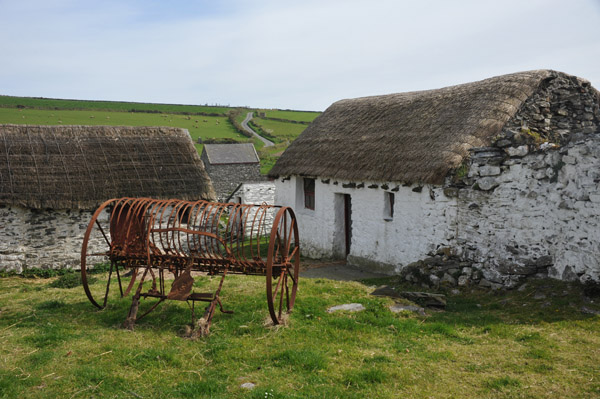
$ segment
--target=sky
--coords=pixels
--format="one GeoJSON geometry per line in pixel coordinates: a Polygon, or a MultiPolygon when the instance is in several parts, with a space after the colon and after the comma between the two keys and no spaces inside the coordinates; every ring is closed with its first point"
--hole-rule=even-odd
{"type": "Polygon", "coordinates": [[[170,0],[0,0],[0,94],[17,96],[185,104],[199,104],[323,111],[332,103],[341,99],[438,88],[524,70],[552,69],[583,77],[600,90],[600,0],[295,0],[170,0]]]}

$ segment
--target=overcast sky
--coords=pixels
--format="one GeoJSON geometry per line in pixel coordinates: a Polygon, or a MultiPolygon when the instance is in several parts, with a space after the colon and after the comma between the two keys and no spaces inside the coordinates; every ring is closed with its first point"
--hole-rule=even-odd
{"type": "Polygon", "coordinates": [[[192,104],[211,104],[320,111],[339,99],[443,87],[513,72],[535,69],[555,69],[585,78],[600,90],[600,0],[310,0],[204,0],[200,1],[124,0],[0,0],[0,94],[22,96],[192,104]]]}

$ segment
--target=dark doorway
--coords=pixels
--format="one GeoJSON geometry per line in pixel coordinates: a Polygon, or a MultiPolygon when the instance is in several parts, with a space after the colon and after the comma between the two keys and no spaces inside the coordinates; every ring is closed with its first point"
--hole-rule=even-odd
{"type": "Polygon", "coordinates": [[[350,253],[352,229],[351,228],[352,221],[351,220],[351,198],[350,194],[344,194],[344,215],[345,245],[346,249],[345,254],[346,256],[350,253]]]}
{"type": "Polygon", "coordinates": [[[335,258],[346,258],[351,249],[352,227],[352,221],[351,216],[352,212],[351,205],[351,196],[348,194],[337,193],[334,198],[335,225],[333,250],[335,258]]]}

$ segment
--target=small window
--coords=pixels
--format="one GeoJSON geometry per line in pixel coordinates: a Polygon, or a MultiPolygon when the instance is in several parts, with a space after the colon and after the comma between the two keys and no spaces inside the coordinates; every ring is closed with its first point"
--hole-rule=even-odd
{"type": "Polygon", "coordinates": [[[385,192],[384,195],[384,219],[387,220],[392,220],[394,215],[394,210],[395,194],[390,192],[385,192]]]}
{"type": "Polygon", "coordinates": [[[315,179],[304,178],[303,180],[304,200],[304,204],[305,208],[313,210],[315,209],[315,179]]]}

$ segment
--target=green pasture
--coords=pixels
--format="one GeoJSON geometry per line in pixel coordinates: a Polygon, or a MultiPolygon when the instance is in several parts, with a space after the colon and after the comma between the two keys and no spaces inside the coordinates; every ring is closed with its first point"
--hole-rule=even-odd
{"type": "MultiPolygon", "coordinates": [[[[191,314],[185,302],[168,301],[137,323],[135,331],[121,329],[132,300],[113,296],[104,310],[96,310],[88,301],[82,289],[66,276],[50,278],[0,277],[0,397],[7,398],[400,398],[592,398],[600,397],[600,316],[591,314],[600,310],[598,299],[585,298],[579,286],[544,280],[530,283],[524,291],[492,292],[466,288],[458,295],[449,295],[445,311],[428,310],[426,317],[407,312],[391,313],[392,299],[368,295],[379,284],[399,285],[394,278],[356,282],[301,278],[295,308],[284,327],[269,326],[264,277],[228,275],[222,293],[223,305],[234,314],[215,313],[210,336],[192,340],[183,336],[191,314]],[[358,302],[367,309],[361,312],[326,312],[330,306],[358,302]],[[256,385],[251,390],[240,387],[246,382],[256,385]]],[[[198,276],[193,286],[196,293],[214,290],[219,278],[198,276]]],[[[91,290],[103,292],[107,274],[97,274],[91,290]]],[[[401,289],[415,291],[423,288],[401,285],[401,289]]],[[[143,300],[140,312],[152,304],[143,300]]]]}
{"type": "Polygon", "coordinates": [[[123,126],[166,126],[183,128],[188,130],[197,148],[201,153],[202,146],[196,142],[200,136],[203,140],[212,139],[231,138],[241,142],[246,142],[248,138],[238,133],[231,125],[226,117],[217,117],[193,115],[146,113],[129,112],[95,111],[52,110],[0,108],[0,123],[44,125],[100,125],[123,126]]]}
{"type": "Polygon", "coordinates": [[[255,118],[251,121],[255,124],[259,126],[264,130],[270,135],[275,136],[279,141],[284,142],[291,142],[295,139],[306,129],[307,125],[290,123],[259,118],[255,118]]]}
{"type": "Polygon", "coordinates": [[[283,119],[287,120],[303,122],[312,122],[315,118],[321,114],[320,112],[304,111],[280,110],[259,110],[259,112],[264,112],[266,117],[273,118],[283,119]]]}
{"type": "Polygon", "coordinates": [[[64,110],[92,110],[129,112],[133,110],[137,111],[152,112],[175,113],[201,113],[225,115],[233,108],[218,106],[185,105],[169,104],[160,104],[129,102],[107,101],[70,100],[26,97],[0,96],[0,107],[7,107],[14,108],[19,106],[30,108],[64,110]]]}

